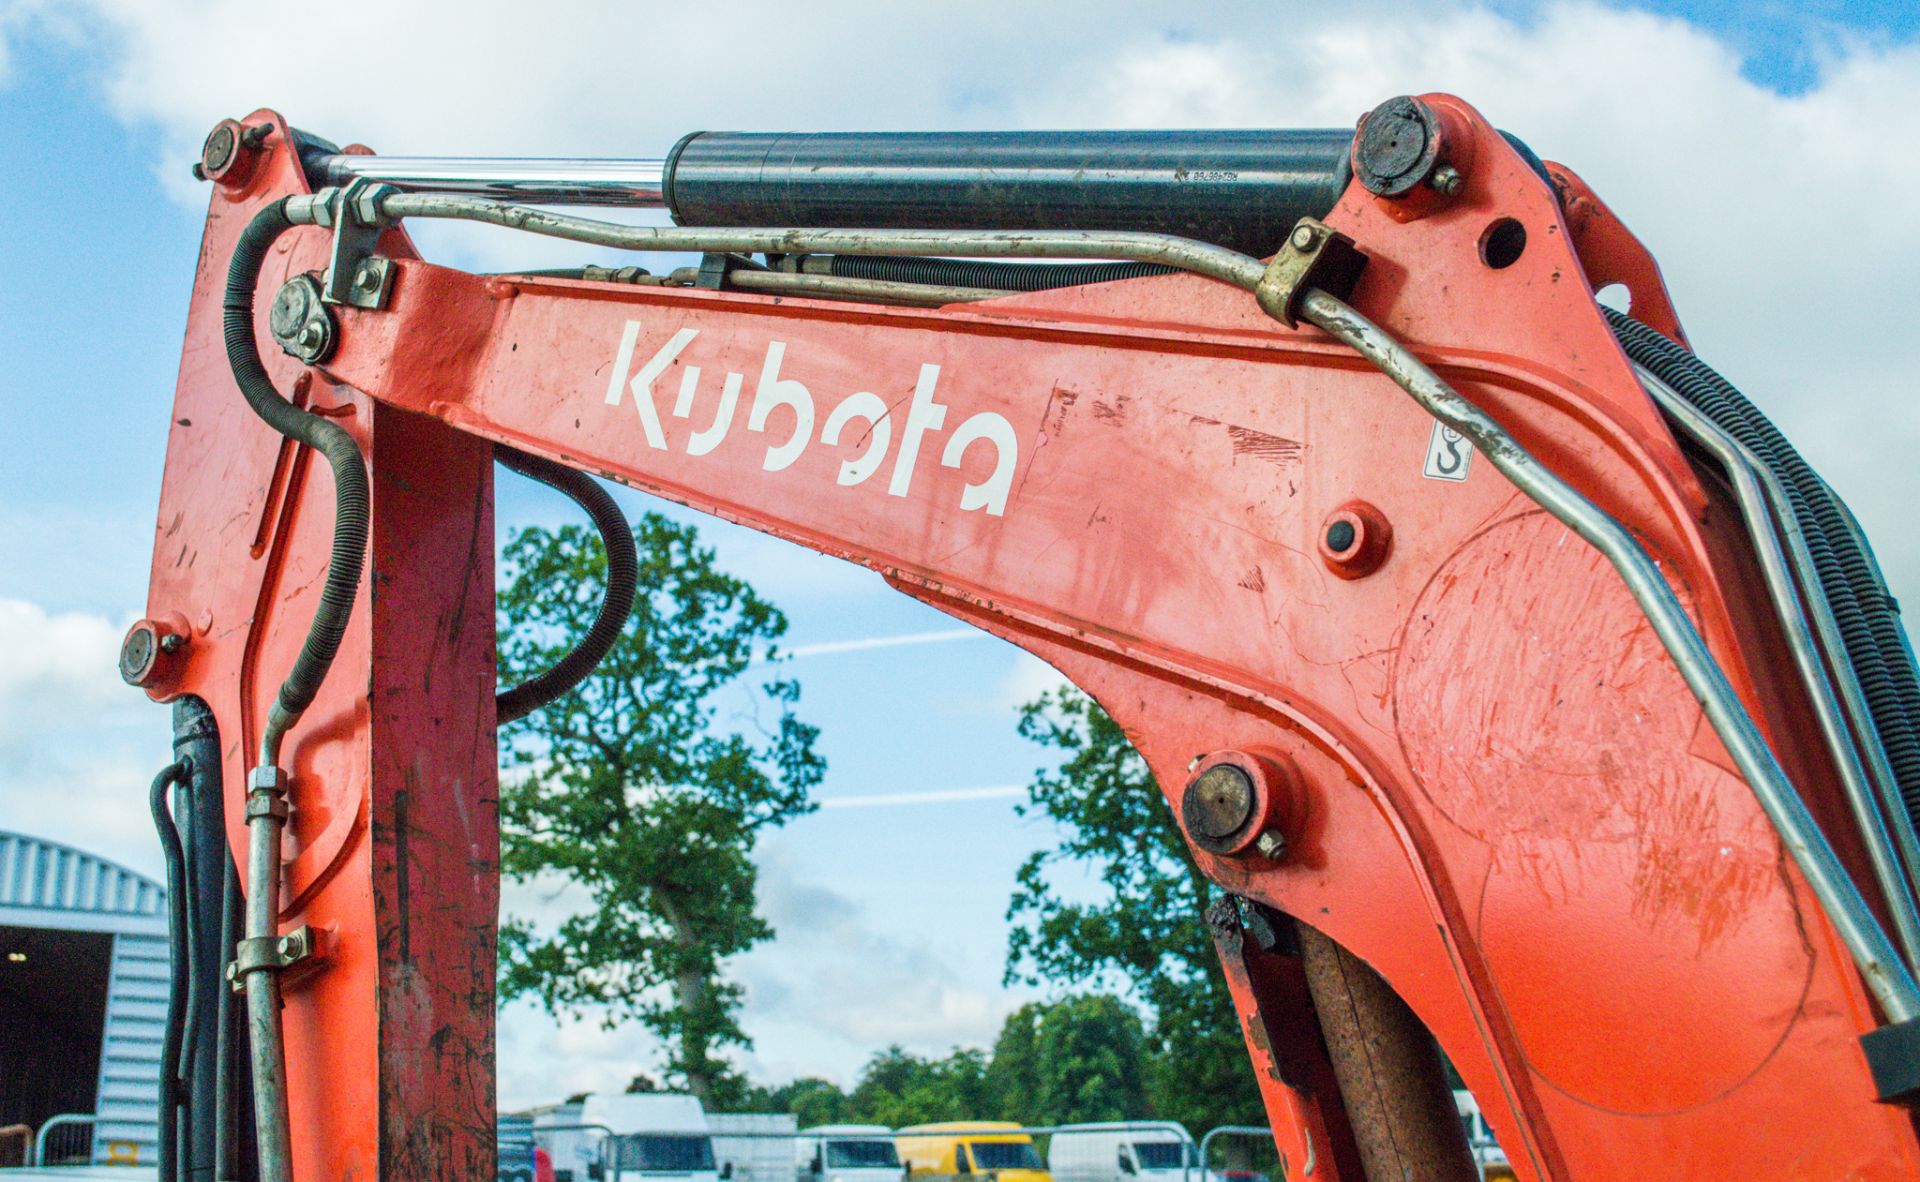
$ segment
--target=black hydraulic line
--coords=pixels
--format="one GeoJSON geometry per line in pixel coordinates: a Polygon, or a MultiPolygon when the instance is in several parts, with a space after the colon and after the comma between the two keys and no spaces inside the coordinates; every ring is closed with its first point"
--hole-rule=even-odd
{"type": "MultiPolygon", "coordinates": [[[[256,1147],[253,1136],[251,1060],[240,997],[230,988],[220,988],[218,994],[215,1079],[213,1084],[214,1160],[218,1182],[254,1182],[258,1175],[256,1147]]],[[[237,866],[229,858],[220,895],[221,918],[219,945],[222,962],[233,952],[243,932],[243,894],[237,866]]]]}
{"type": "Polygon", "coordinates": [[[166,765],[151,783],[149,802],[164,861],[168,900],[167,929],[170,958],[169,986],[160,1065],[157,1162],[159,1182],[179,1182],[179,1114],[182,1099],[181,1060],[187,994],[188,950],[188,896],[184,856],[179,833],[167,799],[172,786],[187,779],[190,769],[183,760],[166,765]]]}
{"type": "Polygon", "coordinates": [[[226,830],[218,726],[211,708],[198,696],[184,695],[173,703],[174,753],[190,770],[177,789],[184,793],[184,806],[173,810],[184,853],[187,890],[187,957],[181,964],[188,983],[182,1052],[183,1108],[180,1157],[182,1182],[215,1182],[216,1128],[220,1111],[216,1095],[221,1001],[230,995],[222,976],[224,960],[231,954],[231,944],[222,945],[223,907],[222,884],[233,866],[226,830]]]}
{"type": "Polygon", "coordinates": [[[826,264],[832,276],[1022,292],[1030,292],[1174,273],[1178,269],[1159,264],[1136,262],[1072,264],[1014,263],[926,257],[831,255],[826,264]]]}
{"type": "Polygon", "coordinates": [[[279,433],[319,451],[329,462],[335,485],[335,516],[333,545],[325,583],[306,641],[281,687],[262,747],[276,748],[279,735],[310,705],[332,662],[352,610],[366,551],[370,504],[366,466],[352,437],[340,425],[295,406],[278,394],[262,362],[255,339],[254,296],[261,266],[272,243],[293,224],[285,214],[284,200],[263,208],[248,224],[234,247],[223,305],[226,352],[238,386],[252,409],[279,433]]]}
{"type": "Polygon", "coordinates": [[[496,700],[497,721],[503,723],[522,718],[573,689],[590,674],[616,642],[630,616],[637,591],[638,575],[637,551],[627,521],[609,493],[584,472],[502,445],[495,445],[495,460],[511,471],[544,484],[566,495],[590,515],[607,553],[607,586],[594,622],[572,650],[552,667],[520,685],[498,693],[496,700]]]}
{"type": "Polygon", "coordinates": [[[1779,479],[1814,563],[1816,581],[1829,606],[1907,812],[1906,823],[1920,828],[1920,677],[1899,620],[1897,603],[1888,592],[1864,537],[1851,528],[1851,513],[1778,429],[1738,391],[1686,349],[1626,314],[1602,307],[1629,358],[1652,372],[1759,458],[1779,479]]]}
{"type": "Polygon", "coordinates": [[[683,138],[668,155],[661,184],[666,203],[679,225],[1041,230],[1126,230],[1173,234],[1261,256],[1273,253],[1302,216],[1325,217],[1350,179],[1351,129],[1190,131],[1069,131],[804,134],[701,132],[683,138]]]}

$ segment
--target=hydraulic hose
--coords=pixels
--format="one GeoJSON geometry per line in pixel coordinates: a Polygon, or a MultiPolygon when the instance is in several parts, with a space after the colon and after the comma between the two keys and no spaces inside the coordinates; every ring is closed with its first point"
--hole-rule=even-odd
{"type": "Polygon", "coordinates": [[[262,735],[260,765],[275,767],[281,738],[313,700],[335,656],[353,606],[365,556],[370,504],[366,466],[352,437],[337,424],[296,406],[280,396],[263,364],[255,341],[254,297],[261,266],[273,242],[292,225],[282,200],[263,208],[242,232],[231,258],[223,306],[225,347],[236,382],[251,408],[280,434],[317,450],[328,460],[335,484],[335,520],[332,552],[320,599],[304,645],[282,685],[262,735]]]}
{"type": "Polygon", "coordinates": [[[169,982],[160,1071],[158,1125],[158,1182],[178,1182],[179,1148],[179,1109],[182,1096],[181,1067],[187,999],[187,974],[192,970],[188,944],[188,899],[184,851],[167,797],[172,786],[186,781],[190,770],[183,760],[166,765],[152,781],[149,798],[152,815],[162,850],[168,898],[167,931],[170,959],[169,982]]]}
{"type": "Polygon", "coordinates": [[[631,613],[637,591],[638,565],[635,544],[624,515],[609,493],[588,475],[546,459],[497,444],[494,458],[509,470],[553,488],[577,503],[590,516],[607,552],[607,587],[594,621],[575,647],[551,668],[517,686],[499,693],[496,698],[497,722],[504,723],[522,718],[566,693],[588,677],[615,644],[631,613]]]}
{"type": "Polygon", "coordinates": [[[1628,356],[1657,376],[1760,459],[1779,478],[1812,558],[1819,590],[1826,599],[1906,811],[1905,824],[1920,827],[1920,680],[1898,616],[1898,606],[1879,575],[1877,564],[1844,505],[1773,423],[1728,382],[1687,350],[1651,328],[1622,313],[1602,307],[1628,356]]]}

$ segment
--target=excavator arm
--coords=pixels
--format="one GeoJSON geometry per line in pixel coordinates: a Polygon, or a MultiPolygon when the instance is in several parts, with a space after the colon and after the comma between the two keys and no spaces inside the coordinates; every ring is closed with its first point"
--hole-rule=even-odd
{"type": "Polygon", "coordinates": [[[605,477],[877,570],[897,589],[1037,654],[1097,699],[1134,740],[1223,900],[1208,916],[1289,1178],[1473,1178],[1440,1056],[1469,1084],[1522,1180],[1918,1177],[1914,851],[1897,705],[1913,664],[1852,519],[1691,355],[1653,259],[1572,171],[1541,161],[1452,96],[1393,99],[1351,132],[825,137],[690,136],[658,163],[397,161],[312,140],[267,110],[214,129],[200,167],[214,186],[170,429],[147,617],[130,633],[122,671],[220,752],[187,769],[244,869],[217,955],[234,984],[195,992],[219,1053],[185,1060],[169,1099],[214,1157],[175,1159],[218,1179],[479,1178],[493,1173],[497,870],[492,471],[497,454],[605,477]],[[403,226],[422,217],[477,220],[611,250],[694,253],[697,267],[476,276],[419,259],[403,226]],[[551,211],[557,203],[666,204],[681,224],[643,229],[551,211]],[[1615,283],[1631,298],[1631,321],[1594,301],[1615,283]],[[1855,582],[1836,587],[1822,550],[1851,561],[1855,582]]]}

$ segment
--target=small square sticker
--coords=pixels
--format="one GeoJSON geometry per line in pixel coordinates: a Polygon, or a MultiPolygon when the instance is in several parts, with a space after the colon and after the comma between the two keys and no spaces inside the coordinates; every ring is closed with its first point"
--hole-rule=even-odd
{"type": "Polygon", "coordinates": [[[1462,482],[1467,479],[1474,450],[1471,444],[1457,431],[1436,420],[1433,425],[1422,474],[1429,479],[1462,482]]]}

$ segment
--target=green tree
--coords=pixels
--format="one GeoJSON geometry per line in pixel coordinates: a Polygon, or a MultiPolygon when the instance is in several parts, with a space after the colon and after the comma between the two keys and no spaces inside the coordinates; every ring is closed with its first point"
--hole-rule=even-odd
{"type": "Polygon", "coordinates": [[[863,1069],[860,1080],[848,1097],[852,1120],[896,1127],[939,1121],[977,1120],[993,1109],[986,1079],[988,1058],[985,1052],[975,1049],[957,1048],[944,1059],[925,1059],[894,1045],[875,1055],[863,1069]]]}
{"type": "Polygon", "coordinates": [[[1110,994],[1085,994],[1050,1003],[1029,1003],[1007,1017],[993,1049],[985,1081],[998,1117],[1027,1124],[1054,1124],[1141,1119],[1147,1112],[1145,1047],[1141,1019],[1127,1004],[1110,994]]]}
{"type": "Polygon", "coordinates": [[[1057,767],[1038,771],[1021,814],[1045,816],[1059,827],[1059,843],[1033,854],[1019,869],[1010,906],[1006,982],[1078,984],[1117,979],[1148,1013],[1146,1097],[1153,1114],[1202,1130],[1221,1124],[1263,1124],[1265,1115],[1203,915],[1216,890],[1189,858],[1182,834],[1147,766],[1119,727],[1088,695],[1064,686],[1022,707],[1019,734],[1061,755],[1057,767]],[[1066,863],[1089,869],[1105,889],[1095,902],[1068,901],[1055,886],[1052,871],[1066,863]]]}
{"type": "MultiPolygon", "coordinates": [[[[756,873],[750,856],[761,831],[810,811],[809,792],[824,773],[824,761],[814,752],[815,729],[796,718],[797,681],[767,682],[750,736],[718,727],[715,698],[757,661],[774,659],[786,618],[744,582],[719,570],[693,528],[649,512],[634,525],[642,591],[615,649],[577,690],[503,729],[502,873],[515,882],[559,876],[583,889],[592,906],[545,932],[526,917],[509,917],[501,927],[501,992],[535,997],[552,1013],[599,1009],[607,1026],[637,1018],[664,1041],[666,1080],[722,1107],[746,1095],[746,1084],[722,1052],[751,1045],[737,1020],[741,989],[724,977],[725,961],[773,934],[755,910],[756,873]]],[[[515,684],[554,663],[593,618],[606,577],[605,549],[588,529],[518,530],[505,547],[497,623],[501,682],[515,684]]]]}

